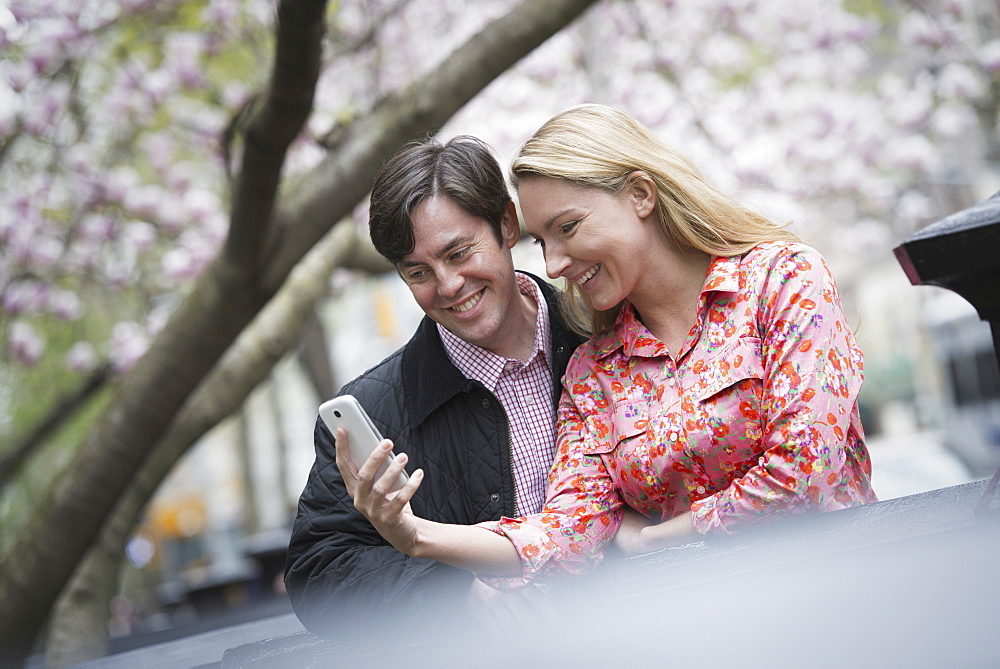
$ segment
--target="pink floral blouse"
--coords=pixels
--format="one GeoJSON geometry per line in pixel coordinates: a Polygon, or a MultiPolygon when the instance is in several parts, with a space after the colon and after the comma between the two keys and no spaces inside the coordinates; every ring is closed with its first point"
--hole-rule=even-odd
{"type": "Polygon", "coordinates": [[[582,573],[597,565],[620,523],[625,504],[661,522],[691,510],[696,531],[730,533],[777,514],[835,510],[877,500],[870,486],[870,464],[856,402],[862,381],[863,357],[843,314],[833,279],[819,253],[799,243],[762,243],[743,256],[713,259],[701,295],[698,320],[676,357],[642,325],[630,304],[625,305],[613,326],[578,348],[563,379],[556,457],[550,472],[546,505],[540,514],[482,524],[512,540],[524,562],[523,580],[489,579],[496,587],[511,586],[549,570],[582,573]]]}

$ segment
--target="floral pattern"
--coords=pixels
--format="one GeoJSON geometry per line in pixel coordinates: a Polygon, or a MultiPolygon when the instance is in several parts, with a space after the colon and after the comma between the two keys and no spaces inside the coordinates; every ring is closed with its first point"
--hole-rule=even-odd
{"type": "Polygon", "coordinates": [[[700,299],[698,320],[676,357],[642,325],[631,305],[626,304],[613,326],[579,347],[564,375],[556,456],[550,473],[546,506],[540,514],[483,524],[513,540],[524,562],[523,579],[489,579],[496,587],[512,586],[547,570],[582,573],[597,565],[619,525],[625,504],[661,522],[691,510],[696,531],[730,533],[780,514],[835,510],[877,500],[870,484],[871,467],[856,403],[863,376],[862,354],[843,315],[833,278],[820,254],[801,243],[762,243],[743,256],[713,259],[700,299]]]}

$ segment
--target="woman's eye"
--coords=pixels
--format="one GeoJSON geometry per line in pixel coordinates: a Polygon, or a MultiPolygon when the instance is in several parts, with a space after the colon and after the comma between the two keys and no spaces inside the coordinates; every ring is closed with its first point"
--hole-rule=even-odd
{"type": "Polygon", "coordinates": [[[532,244],[544,248],[544,242],[542,239],[537,237],[533,237],[532,240],[532,244]]]}
{"type": "Polygon", "coordinates": [[[571,233],[575,228],[578,224],[578,221],[570,221],[560,225],[560,232],[565,235],[571,233]]]}

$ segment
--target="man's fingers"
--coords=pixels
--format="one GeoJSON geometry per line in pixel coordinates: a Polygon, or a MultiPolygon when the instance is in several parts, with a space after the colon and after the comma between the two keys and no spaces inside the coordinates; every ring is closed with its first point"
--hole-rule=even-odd
{"type": "Polygon", "coordinates": [[[547,625],[555,624],[559,622],[559,615],[548,595],[532,584],[522,589],[521,594],[535,616],[543,623],[547,625]]]}
{"type": "Polygon", "coordinates": [[[356,470],[356,467],[350,455],[347,433],[345,429],[338,427],[335,432],[335,441],[336,461],[338,469],[342,472],[346,470],[356,470]]]}
{"type": "Polygon", "coordinates": [[[359,486],[371,487],[377,479],[376,474],[388,457],[392,449],[392,441],[384,438],[368,457],[358,470],[357,475],[359,486]]]}
{"type": "Polygon", "coordinates": [[[422,469],[417,469],[409,478],[406,484],[398,491],[394,495],[387,505],[387,510],[394,514],[401,514],[419,487],[422,481],[424,473],[422,469]]]}
{"type": "Polygon", "coordinates": [[[373,486],[373,490],[376,494],[390,498],[393,496],[396,483],[398,478],[408,462],[408,457],[405,453],[401,453],[390,460],[385,470],[373,486]]]}

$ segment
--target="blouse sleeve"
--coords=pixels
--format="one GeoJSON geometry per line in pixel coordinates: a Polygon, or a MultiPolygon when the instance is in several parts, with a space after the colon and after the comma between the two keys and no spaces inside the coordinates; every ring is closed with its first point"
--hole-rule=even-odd
{"type": "Polygon", "coordinates": [[[698,532],[722,531],[728,533],[772,514],[833,510],[877,500],[870,486],[870,464],[858,412],[857,400],[863,377],[862,354],[845,319],[833,279],[818,252],[798,245],[795,252],[779,257],[767,273],[758,311],[764,372],[762,401],[764,451],[757,464],[723,490],[692,504],[693,523],[698,532]]]}
{"type": "MultiPolygon", "coordinates": [[[[556,454],[549,474],[546,503],[541,513],[519,518],[505,518],[480,525],[508,537],[517,549],[523,564],[522,577],[510,579],[481,578],[485,582],[499,589],[518,588],[540,573],[561,572],[576,574],[584,573],[596,567],[603,559],[603,549],[613,537],[621,522],[623,501],[600,455],[592,453],[594,440],[601,437],[579,410],[578,400],[589,401],[587,393],[576,396],[564,388],[558,411],[558,433],[556,454]]],[[[574,384],[579,390],[587,384],[574,384]]]]}

